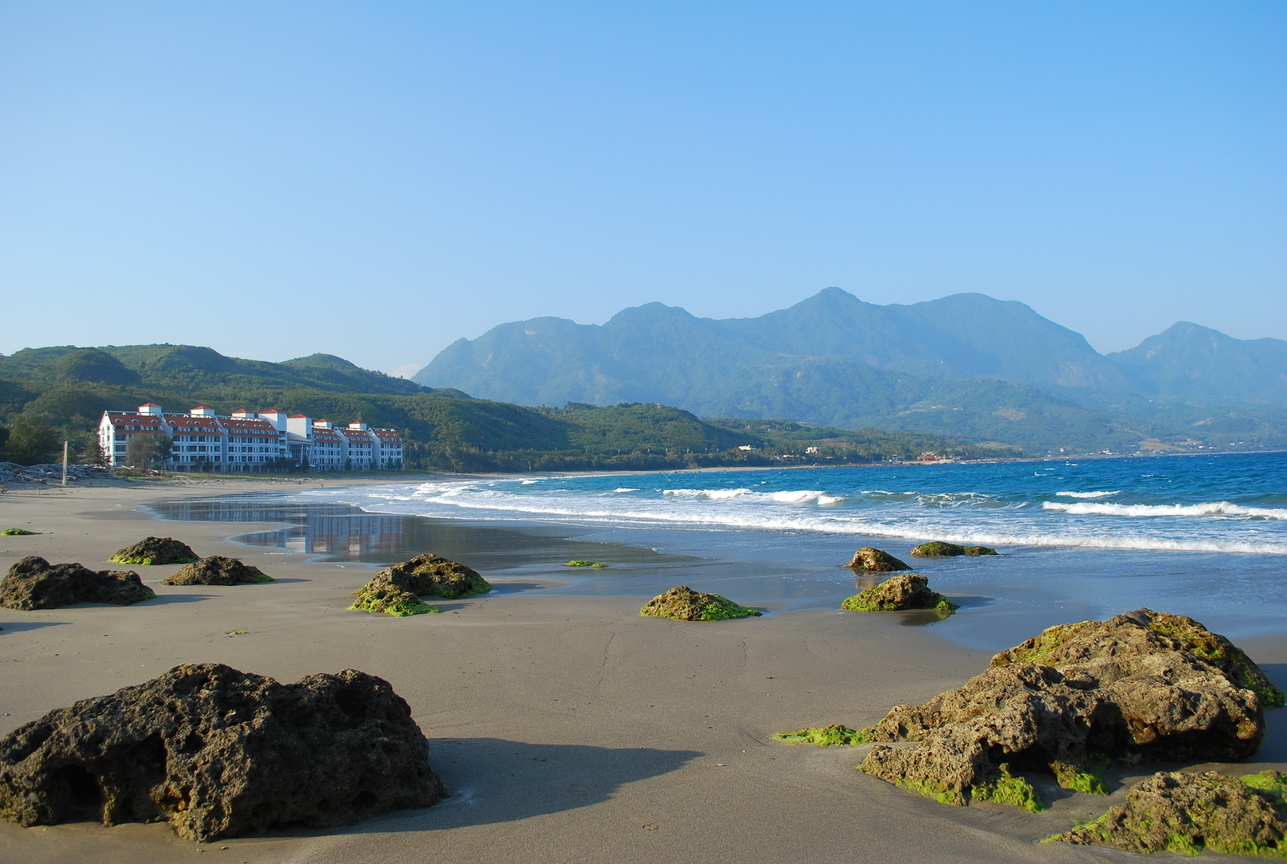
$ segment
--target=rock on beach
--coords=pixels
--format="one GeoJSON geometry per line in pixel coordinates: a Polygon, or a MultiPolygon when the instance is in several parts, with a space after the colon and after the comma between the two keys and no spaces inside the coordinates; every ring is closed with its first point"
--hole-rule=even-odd
{"type": "Polygon", "coordinates": [[[721,595],[696,591],[687,586],[677,586],[647,602],[640,612],[642,616],[662,617],[683,621],[717,621],[761,616],[761,612],[738,604],[721,595]]]}
{"type": "Polygon", "coordinates": [[[171,538],[150,537],[117,551],[107,560],[117,563],[147,566],[153,565],[184,564],[197,561],[199,557],[189,546],[171,538]]]}
{"type": "Polygon", "coordinates": [[[95,571],[76,563],[51,564],[39,556],[27,556],[12,565],[0,586],[0,606],[25,611],[52,609],[84,602],[128,605],[157,597],[155,593],[143,583],[137,573],[130,571],[95,571]]]}
{"type": "Polygon", "coordinates": [[[886,552],[872,547],[864,547],[857,550],[847,566],[853,569],[874,572],[888,572],[910,570],[910,566],[886,552]]]}
{"type": "Polygon", "coordinates": [[[275,581],[256,567],[247,565],[236,559],[216,555],[200,559],[181,568],[161,583],[168,585],[229,585],[262,583],[275,581]]]}
{"type": "Polygon", "coordinates": [[[898,611],[922,609],[931,609],[949,614],[958,607],[940,594],[929,589],[926,577],[918,574],[906,574],[892,577],[843,601],[842,608],[849,611],[864,612],[898,611]]]}
{"type": "Polygon", "coordinates": [[[350,608],[392,615],[400,617],[439,611],[420,600],[421,596],[432,595],[448,599],[459,599],[490,592],[492,587],[479,573],[464,565],[429,553],[380,571],[354,595],[358,598],[350,608]]]}

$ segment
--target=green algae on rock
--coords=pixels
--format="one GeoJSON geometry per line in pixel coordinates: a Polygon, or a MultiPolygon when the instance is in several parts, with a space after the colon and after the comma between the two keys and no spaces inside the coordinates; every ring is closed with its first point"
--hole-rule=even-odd
{"type": "Polygon", "coordinates": [[[943,617],[947,617],[958,607],[940,594],[929,589],[926,577],[917,574],[895,576],[844,600],[841,605],[844,610],[859,612],[876,612],[926,609],[933,610],[943,617]]]}
{"type": "Polygon", "coordinates": [[[118,551],[107,560],[117,563],[142,566],[191,563],[199,560],[199,556],[187,545],[171,538],[148,537],[141,541],[118,551]]]}
{"type": "Polygon", "coordinates": [[[846,566],[853,569],[874,572],[886,572],[910,570],[910,566],[886,552],[872,547],[864,547],[857,550],[850,562],[846,566]]]}
{"type": "Polygon", "coordinates": [[[975,557],[984,556],[994,556],[998,554],[994,548],[974,545],[966,546],[940,541],[931,541],[917,546],[908,553],[915,557],[933,558],[967,556],[975,557]]]}
{"type": "Polygon", "coordinates": [[[1268,771],[1239,779],[1214,772],[1195,773],[1160,772],[1132,787],[1125,803],[1111,808],[1096,821],[1046,839],[1078,845],[1102,845],[1137,853],[1169,851],[1196,856],[1205,850],[1222,854],[1287,858],[1287,813],[1281,797],[1286,774],[1268,771]]]}
{"type": "Polygon", "coordinates": [[[582,567],[588,567],[598,569],[602,569],[607,567],[607,565],[602,563],[584,560],[571,560],[564,566],[577,568],[582,567]]]}
{"type": "Polygon", "coordinates": [[[698,592],[686,586],[678,586],[648,601],[641,610],[640,615],[670,618],[683,621],[717,621],[759,616],[763,614],[757,610],[742,606],[718,594],[698,592]]]}
{"type": "Polygon", "coordinates": [[[824,727],[810,727],[794,732],[775,733],[771,739],[788,744],[810,744],[823,747],[840,746],[857,746],[869,742],[865,734],[866,730],[855,730],[841,724],[835,724],[824,727]]]}
{"type": "Polygon", "coordinates": [[[37,535],[41,533],[18,528],[10,528],[0,532],[0,536],[28,536],[37,535]]]}
{"type": "Polygon", "coordinates": [[[1110,762],[1167,761],[1237,761],[1255,754],[1265,734],[1264,701],[1250,683],[1264,680],[1262,671],[1224,639],[1189,619],[1141,609],[1101,622],[1062,625],[995,656],[987,671],[919,706],[896,705],[883,720],[863,732],[875,743],[860,770],[945,803],[965,805],[975,796],[981,800],[1022,799],[1000,765],[1015,764],[1032,771],[1044,765],[1063,787],[1096,794],[1106,791],[1096,775],[1110,762]],[[892,748],[897,741],[915,746],[892,748]]]}
{"type": "Polygon", "coordinates": [[[380,571],[374,578],[353,595],[358,598],[350,608],[399,617],[442,611],[419,600],[421,595],[433,595],[448,599],[461,599],[491,591],[491,586],[480,574],[468,567],[431,554],[426,554],[380,571]]]}
{"type": "Polygon", "coordinates": [[[978,785],[972,788],[972,800],[986,801],[1013,806],[1031,813],[1041,812],[1044,808],[1041,801],[1034,788],[1025,778],[1011,776],[1008,763],[1002,763],[999,767],[999,775],[995,781],[978,785]]]}
{"type": "Polygon", "coordinates": [[[179,586],[184,585],[228,585],[266,583],[276,581],[253,565],[247,565],[236,559],[216,555],[200,559],[181,568],[168,578],[162,581],[162,584],[179,586]]]}

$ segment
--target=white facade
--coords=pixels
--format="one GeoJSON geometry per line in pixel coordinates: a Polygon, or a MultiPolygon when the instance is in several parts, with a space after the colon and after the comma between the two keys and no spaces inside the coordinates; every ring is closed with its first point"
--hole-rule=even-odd
{"type": "Polygon", "coordinates": [[[99,426],[99,440],[113,467],[126,464],[128,442],[133,436],[143,434],[169,438],[172,442],[171,456],[164,466],[172,470],[226,473],[254,473],[290,467],[314,471],[394,469],[403,468],[402,439],[394,429],[372,429],[361,421],[337,430],[330,422],[276,411],[255,414],[245,411],[234,412],[231,417],[218,416],[214,410],[201,406],[185,414],[165,414],[160,406],[151,403],[139,407],[137,412],[105,412],[99,426]]]}

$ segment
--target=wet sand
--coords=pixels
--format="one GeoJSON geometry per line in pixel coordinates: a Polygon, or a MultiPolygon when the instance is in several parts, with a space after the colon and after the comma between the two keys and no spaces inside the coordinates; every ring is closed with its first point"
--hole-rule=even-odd
{"type": "MultiPolygon", "coordinates": [[[[437,603],[444,614],[397,619],[349,611],[350,594],[368,579],[374,568],[233,543],[228,534],[279,529],[273,524],[157,521],[142,507],[150,501],[225,492],[213,486],[143,487],[14,491],[0,497],[0,526],[54,533],[0,539],[0,568],[29,553],[104,569],[112,552],[149,534],[177,536],[202,553],[238,556],[279,579],[270,585],[172,587],[159,585],[177,566],[135,568],[160,597],[132,607],[80,606],[46,612],[0,611],[0,734],[66,704],[147,680],[179,663],[220,662],[290,682],[310,673],[352,668],[385,677],[408,703],[431,744],[431,762],[453,792],[444,803],[327,831],[285,831],[200,845],[181,840],[164,824],[106,827],[85,823],[26,829],[0,822],[0,861],[170,862],[208,855],[241,862],[564,861],[1123,861],[1124,853],[1035,842],[1099,813],[1116,800],[1069,794],[1033,777],[1052,808],[1036,816],[991,803],[952,809],[855,772],[865,749],[789,747],[768,740],[776,732],[836,722],[858,727],[876,721],[894,704],[922,701],[981,672],[990,655],[942,640],[931,628],[901,626],[902,616],[799,610],[736,622],[689,624],[639,617],[637,599],[543,594],[555,578],[484,571],[499,589],[490,596],[437,603]]],[[[1242,644],[1282,687],[1287,685],[1287,637],[1263,637],[1242,644]]],[[[1287,767],[1287,736],[1281,711],[1274,711],[1260,761],[1237,766],[1236,772],[1287,767]]],[[[227,493],[283,487],[239,480],[227,493]]],[[[532,533],[534,558],[550,542],[532,533]]],[[[1143,766],[1116,778],[1149,774],[1157,766],[1143,766]]],[[[483,547],[489,532],[475,529],[483,547]]]]}

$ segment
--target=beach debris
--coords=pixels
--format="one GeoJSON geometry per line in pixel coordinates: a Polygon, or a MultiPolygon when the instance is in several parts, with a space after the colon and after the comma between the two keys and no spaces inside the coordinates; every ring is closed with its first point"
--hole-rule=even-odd
{"type": "Polygon", "coordinates": [[[907,574],[892,577],[842,601],[842,608],[849,611],[862,612],[877,612],[928,609],[934,611],[945,618],[959,607],[940,594],[929,589],[926,577],[918,574],[907,574]]]}
{"type": "Polygon", "coordinates": [[[970,556],[974,557],[983,556],[997,556],[996,550],[990,547],[975,545],[961,545],[940,541],[932,541],[916,546],[908,553],[915,557],[937,558],[944,557],[970,556]]]}
{"type": "Polygon", "coordinates": [[[564,566],[571,567],[588,567],[598,569],[606,568],[608,566],[602,563],[585,560],[571,560],[564,566]]]}
{"type": "Polygon", "coordinates": [[[147,566],[151,565],[186,564],[197,561],[199,557],[189,546],[171,538],[150,537],[116,552],[107,560],[117,563],[147,566]]]}
{"type": "Polygon", "coordinates": [[[1089,621],[1049,628],[1034,638],[994,656],[987,671],[919,706],[897,705],[879,723],[860,732],[875,743],[859,770],[942,802],[957,805],[991,795],[1005,777],[1002,762],[1045,767],[1062,787],[1092,792],[1105,792],[1097,773],[1106,763],[1151,761],[1238,761],[1256,753],[1265,734],[1264,706],[1283,706],[1284,695],[1240,649],[1190,618],[1140,608],[1107,621],[1089,621]],[[894,748],[885,744],[916,741],[915,746],[894,748]]]}
{"type": "Polygon", "coordinates": [[[421,601],[420,596],[432,595],[448,599],[460,599],[489,592],[493,588],[480,574],[468,567],[431,554],[425,554],[378,572],[374,578],[353,595],[358,598],[350,608],[400,617],[442,611],[421,601]]]}
{"type": "Polygon", "coordinates": [[[1224,854],[1287,858],[1287,810],[1284,806],[1283,797],[1287,774],[1272,770],[1237,778],[1211,771],[1199,773],[1160,772],[1138,783],[1128,793],[1126,803],[1112,807],[1100,819],[1046,839],[1078,845],[1102,845],[1137,853],[1168,851],[1194,856],[1205,850],[1224,854]]]}
{"type": "Polygon", "coordinates": [[[265,574],[255,566],[247,565],[236,559],[216,555],[202,558],[181,568],[161,583],[167,585],[228,585],[273,582],[273,578],[265,574]]]}
{"type": "Polygon", "coordinates": [[[0,606],[23,611],[51,609],[83,602],[127,605],[155,598],[156,594],[132,571],[93,571],[77,563],[51,564],[39,556],[27,556],[12,565],[0,586],[0,606]]]}
{"type": "Polygon", "coordinates": [[[641,610],[640,615],[670,618],[683,621],[717,621],[761,616],[761,611],[742,606],[718,594],[698,592],[686,586],[677,586],[647,602],[641,610]]]}
{"type": "MultiPolygon", "coordinates": [[[[61,463],[25,466],[10,462],[0,462],[0,483],[38,483],[47,485],[51,482],[61,482],[63,468],[61,463]]],[[[67,469],[67,478],[69,482],[93,481],[116,481],[114,475],[106,469],[100,467],[80,464],[68,464],[67,469]]]]}
{"type": "Polygon", "coordinates": [[[0,532],[0,536],[28,536],[37,535],[41,533],[18,528],[10,528],[0,532]]]}
{"type": "Polygon", "coordinates": [[[841,746],[857,746],[868,742],[859,730],[855,730],[841,724],[834,724],[824,727],[812,727],[793,732],[777,733],[771,736],[773,740],[777,740],[787,744],[811,744],[822,747],[841,746]]]}
{"type": "Polygon", "coordinates": [[[93,818],[109,825],[167,820],[182,837],[201,843],[291,824],[317,829],[346,824],[396,809],[427,807],[442,798],[446,790],[428,762],[428,744],[405,702],[384,679],[353,670],[311,675],[291,685],[219,664],[181,665],[153,680],[51,712],[0,739],[0,816],[27,827],[93,818]]]}
{"type": "Polygon", "coordinates": [[[913,569],[910,566],[886,552],[872,547],[865,547],[857,550],[852,559],[846,566],[856,570],[879,572],[889,572],[913,569]]]}

